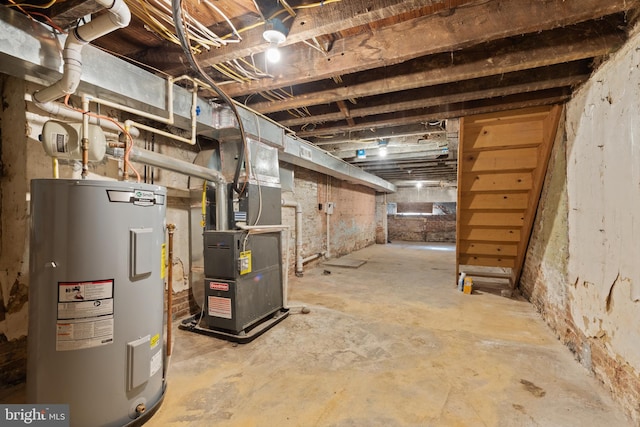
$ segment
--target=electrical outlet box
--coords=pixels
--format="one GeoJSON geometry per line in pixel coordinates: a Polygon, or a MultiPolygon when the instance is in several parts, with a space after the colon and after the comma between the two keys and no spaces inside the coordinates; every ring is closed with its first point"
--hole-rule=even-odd
{"type": "Polygon", "coordinates": [[[335,204],[332,202],[328,202],[326,205],[326,213],[330,215],[334,213],[334,208],[335,204]]]}

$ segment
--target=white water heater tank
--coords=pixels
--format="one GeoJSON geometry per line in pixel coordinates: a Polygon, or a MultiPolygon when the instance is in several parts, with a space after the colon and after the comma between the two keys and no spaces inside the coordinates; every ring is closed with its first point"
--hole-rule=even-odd
{"type": "Polygon", "coordinates": [[[164,263],[163,259],[166,200],[166,188],[140,183],[76,180],[40,179],[31,181],[31,218],[27,401],[34,404],[69,404],[71,426],[120,426],[143,421],[158,408],[165,394],[163,337],[164,263]]]}

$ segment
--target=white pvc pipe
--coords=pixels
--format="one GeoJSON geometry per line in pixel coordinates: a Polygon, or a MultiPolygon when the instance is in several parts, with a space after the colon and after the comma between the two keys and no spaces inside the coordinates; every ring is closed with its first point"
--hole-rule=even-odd
{"type": "Polygon", "coordinates": [[[319,258],[326,254],[324,253],[326,252],[322,252],[314,254],[302,259],[302,263],[305,264],[309,262],[319,258]]]}
{"type": "Polygon", "coordinates": [[[81,51],[84,46],[94,40],[119,28],[125,27],[129,24],[131,17],[130,11],[123,0],[97,0],[97,3],[108,9],[110,13],[97,17],[88,23],[76,28],[68,34],[63,51],[63,73],[62,78],[47,88],[34,93],[34,100],[39,103],[50,102],[68,94],[73,94],[79,85],[82,69],[82,58],[81,51]]]}
{"type": "Polygon", "coordinates": [[[135,127],[157,134],[165,137],[187,143],[195,146],[195,138],[196,134],[194,131],[192,134],[192,138],[186,138],[178,136],[169,132],[163,131],[153,127],[145,125],[141,123],[130,120],[128,120],[124,123],[131,125],[129,126],[135,125],[135,127]]]}
{"type": "MultiPolygon", "coordinates": [[[[82,121],[84,114],[79,111],[71,109],[62,103],[52,102],[40,103],[34,100],[32,96],[28,94],[25,95],[25,100],[29,102],[34,102],[34,105],[45,112],[49,113],[49,115],[72,121],[82,121]]],[[[97,117],[89,116],[89,124],[94,124],[108,130],[120,133],[125,125],[121,123],[121,127],[109,120],[99,120],[97,117]]],[[[129,129],[129,133],[134,137],[138,137],[140,133],[139,129],[133,127],[129,129]]],[[[36,118],[32,116],[31,120],[36,118]]]]}
{"type": "Polygon", "coordinates": [[[282,207],[290,207],[295,208],[295,245],[296,259],[295,274],[300,277],[303,273],[302,243],[302,209],[300,203],[296,202],[288,202],[283,199],[281,203],[282,207]]]}
{"type": "Polygon", "coordinates": [[[331,257],[330,246],[330,223],[329,202],[330,198],[331,178],[330,176],[327,176],[326,197],[325,203],[326,223],[326,251],[325,255],[327,259],[331,257]]]}
{"type": "Polygon", "coordinates": [[[331,216],[327,211],[326,216],[326,257],[330,259],[330,216],[331,216]]]}
{"type": "Polygon", "coordinates": [[[191,120],[191,138],[186,138],[131,120],[126,121],[130,126],[133,125],[141,129],[192,145],[196,145],[197,103],[198,82],[186,76],[182,76],[175,79],[171,78],[167,79],[167,106],[168,117],[159,116],[113,102],[84,94],[83,97],[88,97],[90,101],[113,108],[166,124],[174,125],[173,102],[173,83],[180,80],[187,79],[193,82],[191,112],[190,110],[191,120]]]}

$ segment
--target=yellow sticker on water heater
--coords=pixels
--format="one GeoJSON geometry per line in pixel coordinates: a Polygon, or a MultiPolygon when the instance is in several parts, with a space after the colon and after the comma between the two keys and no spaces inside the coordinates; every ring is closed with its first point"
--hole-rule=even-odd
{"type": "Polygon", "coordinates": [[[159,344],[160,336],[159,332],[150,339],[150,348],[153,349],[159,344]]]}
{"type": "Polygon", "coordinates": [[[160,273],[161,279],[165,279],[165,273],[167,265],[166,256],[167,258],[166,249],[166,244],[163,243],[161,246],[161,271],[160,273]]]}

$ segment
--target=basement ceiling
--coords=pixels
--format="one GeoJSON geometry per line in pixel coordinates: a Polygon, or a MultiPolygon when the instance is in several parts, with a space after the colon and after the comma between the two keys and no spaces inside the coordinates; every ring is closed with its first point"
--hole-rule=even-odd
{"type": "MultiPolygon", "coordinates": [[[[293,133],[343,159],[398,185],[419,181],[456,182],[458,119],[469,115],[565,102],[594,69],[624,43],[637,17],[638,1],[629,0],[365,0],[327,0],[323,1],[275,0],[182,0],[182,8],[194,57],[201,69],[231,97],[291,129],[293,133]],[[266,21],[277,17],[289,30],[286,41],[278,46],[281,56],[279,63],[269,63],[264,56],[269,44],[263,37],[266,21]]],[[[94,45],[164,76],[195,75],[175,35],[170,0],[126,0],[134,15],[130,26],[94,41],[94,45]]],[[[66,29],[99,8],[91,1],[66,0],[50,4],[48,0],[25,0],[22,11],[66,29]]],[[[200,93],[204,97],[217,98],[214,91],[200,93]]],[[[19,0],[2,0],[15,8],[19,0]]]]}

